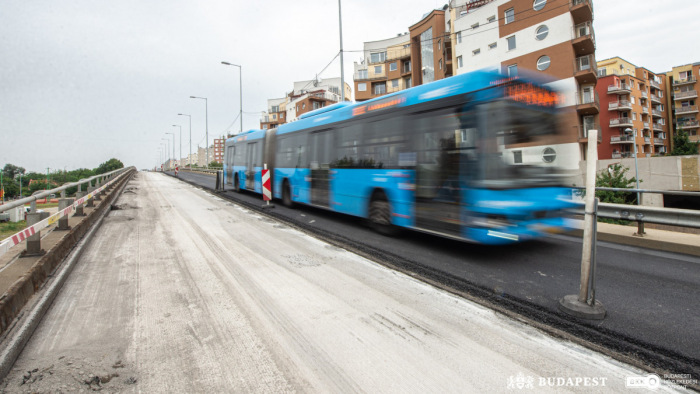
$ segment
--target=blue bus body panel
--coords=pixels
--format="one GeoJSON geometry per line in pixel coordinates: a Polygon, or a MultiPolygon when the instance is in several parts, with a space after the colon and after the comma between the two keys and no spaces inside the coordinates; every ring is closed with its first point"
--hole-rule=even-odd
{"type": "Polygon", "coordinates": [[[310,182],[311,170],[304,168],[275,168],[273,174],[273,197],[282,199],[282,184],[285,178],[289,178],[291,197],[292,201],[300,203],[309,204],[311,203],[310,182]]]}
{"type": "Polygon", "coordinates": [[[411,186],[415,183],[415,172],[411,170],[359,169],[332,169],[330,185],[331,195],[331,209],[338,212],[367,218],[370,199],[375,189],[382,189],[390,202],[393,215],[392,222],[396,225],[404,227],[413,227],[415,222],[413,208],[415,196],[411,186]]]}

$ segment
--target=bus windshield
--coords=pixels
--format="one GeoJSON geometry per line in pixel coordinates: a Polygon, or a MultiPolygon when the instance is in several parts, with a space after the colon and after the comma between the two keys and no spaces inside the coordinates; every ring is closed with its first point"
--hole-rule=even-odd
{"type": "Polygon", "coordinates": [[[537,138],[538,146],[549,137],[554,137],[557,131],[556,122],[556,114],[549,110],[543,110],[534,106],[525,106],[505,100],[501,100],[483,105],[480,112],[482,117],[479,156],[481,171],[477,181],[482,187],[495,189],[552,186],[561,184],[561,176],[555,167],[548,165],[543,161],[541,165],[531,164],[516,164],[506,158],[503,149],[510,145],[530,142],[537,138]]]}

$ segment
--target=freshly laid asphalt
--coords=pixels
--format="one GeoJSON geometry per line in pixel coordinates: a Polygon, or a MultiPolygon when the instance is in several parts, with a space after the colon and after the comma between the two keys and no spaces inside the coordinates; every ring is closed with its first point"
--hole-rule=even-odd
{"type": "MultiPolygon", "coordinates": [[[[700,317],[696,304],[700,297],[700,235],[648,229],[645,238],[634,237],[636,227],[600,224],[598,229],[596,295],[607,311],[606,319],[599,321],[577,319],[559,312],[559,300],[567,294],[578,294],[580,279],[581,237],[573,235],[554,236],[543,240],[504,247],[491,247],[458,242],[409,231],[396,238],[380,237],[366,227],[362,220],[309,207],[289,209],[275,203],[276,208],[268,211],[273,216],[292,223],[303,229],[408,272],[459,293],[483,299],[500,308],[523,315],[534,321],[591,343],[602,350],[607,349],[626,361],[639,363],[654,371],[673,374],[690,373],[697,379],[700,375],[700,317]]],[[[253,193],[225,191],[222,196],[253,208],[262,206],[261,196],[253,193]]],[[[211,175],[181,172],[180,179],[207,189],[214,189],[215,180],[211,175]]]]}

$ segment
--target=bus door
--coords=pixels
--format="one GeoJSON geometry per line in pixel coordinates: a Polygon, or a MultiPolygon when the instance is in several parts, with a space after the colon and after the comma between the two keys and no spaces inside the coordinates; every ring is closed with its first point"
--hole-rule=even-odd
{"type": "Polygon", "coordinates": [[[332,138],[332,134],[329,129],[311,133],[310,138],[311,156],[310,161],[311,183],[311,204],[319,206],[326,207],[330,207],[330,163],[333,149],[332,138]]]}
{"type": "Polygon", "coordinates": [[[245,175],[246,176],[245,183],[245,189],[250,190],[254,190],[255,184],[255,166],[257,162],[257,152],[258,142],[255,142],[247,144],[246,164],[245,175]]]}
{"type": "Polygon", "coordinates": [[[416,177],[416,224],[418,228],[449,235],[461,236],[463,199],[465,183],[460,171],[463,152],[460,148],[460,141],[463,132],[458,128],[459,120],[454,110],[450,111],[442,110],[428,113],[416,114],[412,123],[415,128],[413,135],[415,139],[414,143],[417,148],[416,177]]]}

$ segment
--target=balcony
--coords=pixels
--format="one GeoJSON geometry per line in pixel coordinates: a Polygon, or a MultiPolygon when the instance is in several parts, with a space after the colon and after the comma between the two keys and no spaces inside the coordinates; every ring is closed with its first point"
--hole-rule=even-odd
{"type": "Polygon", "coordinates": [[[661,111],[654,109],[652,109],[652,117],[663,117],[663,113],[661,111]]]}
{"type": "Polygon", "coordinates": [[[696,78],[695,77],[691,77],[689,78],[674,80],[673,82],[673,86],[680,86],[688,84],[693,84],[697,82],[696,78]]]}
{"type": "Polygon", "coordinates": [[[574,60],[574,75],[576,79],[579,84],[589,84],[594,83],[597,79],[597,75],[598,71],[596,61],[594,55],[588,55],[579,57],[574,60]]]}
{"type": "Polygon", "coordinates": [[[614,159],[629,158],[633,157],[633,154],[630,152],[613,152],[612,154],[612,158],[614,159]]]}
{"type": "Polygon", "coordinates": [[[663,154],[667,153],[667,149],[664,145],[663,147],[660,147],[657,151],[657,153],[663,154]]]}
{"type": "Polygon", "coordinates": [[[648,122],[643,122],[643,130],[649,130],[650,128],[650,123],[648,122]]]}
{"type": "Polygon", "coordinates": [[[623,84],[619,84],[621,85],[609,85],[607,90],[608,94],[630,94],[631,92],[631,88],[629,85],[623,84]]]}
{"type": "Polygon", "coordinates": [[[653,141],[654,141],[654,145],[664,145],[664,139],[658,138],[654,138],[653,141]]]}
{"type": "Polygon", "coordinates": [[[574,26],[572,34],[572,43],[574,51],[577,55],[589,55],[595,53],[595,39],[594,30],[591,22],[586,22],[574,26]]]}
{"type": "Polygon", "coordinates": [[[655,122],[653,122],[652,127],[654,131],[664,131],[663,126],[662,124],[655,122]]]}
{"type": "Polygon", "coordinates": [[[644,143],[646,144],[650,144],[651,140],[650,142],[651,138],[649,137],[644,137],[644,143]]]}
{"type": "Polygon", "coordinates": [[[700,135],[691,135],[693,136],[689,136],[689,141],[692,142],[700,142],[700,135]]]}
{"type": "Polygon", "coordinates": [[[677,125],[679,127],[686,128],[684,129],[692,128],[696,128],[700,127],[700,121],[696,120],[692,120],[688,121],[678,122],[677,125]]]}
{"type": "Polygon", "coordinates": [[[657,89],[661,89],[661,87],[659,83],[652,79],[650,79],[649,82],[650,86],[655,88],[657,89]]]}
{"type": "Polygon", "coordinates": [[[338,102],[342,101],[340,95],[334,93],[326,92],[318,92],[316,93],[311,93],[309,94],[309,98],[310,100],[319,101],[326,101],[338,102]]]}
{"type": "Polygon", "coordinates": [[[370,81],[385,80],[387,79],[386,75],[379,74],[369,75],[366,73],[362,73],[356,72],[353,74],[353,78],[355,82],[362,81],[370,81]]]}
{"type": "Polygon", "coordinates": [[[632,109],[632,105],[630,101],[626,100],[621,100],[617,102],[610,102],[609,105],[608,109],[611,110],[630,110],[632,109]]]}
{"type": "Polygon", "coordinates": [[[619,136],[611,136],[611,141],[610,139],[611,144],[630,144],[634,143],[635,137],[630,135],[621,135],[619,136]]]}
{"type": "Polygon", "coordinates": [[[662,102],[660,97],[654,94],[650,94],[650,98],[652,102],[652,103],[661,104],[662,102]]]}
{"type": "Polygon", "coordinates": [[[387,52],[387,56],[386,60],[389,61],[401,59],[410,58],[411,52],[411,50],[410,45],[408,48],[394,49],[388,49],[387,52]]]}
{"type": "Polygon", "coordinates": [[[697,113],[698,111],[698,106],[676,106],[675,109],[676,115],[681,114],[697,113]]]}
{"type": "Polygon", "coordinates": [[[674,100],[680,100],[684,99],[697,98],[698,96],[697,92],[696,90],[692,90],[690,91],[681,92],[677,93],[674,93],[674,100]]]}
{"type": "Polygon", "coordinates": [[[593,6],[591,0],[571,0],[569,6],[572,17],[575,25],[593,20],[593,6]]]}
{"type": "Polygon", "coordinates": [[[641,98],[643,99],[647,99],[648,97],[648,93],[646,91],[642,91],[641,94],[641,98]]]}
{"type": "Polygon", "coordinates": [[[572,126],[577,129],[578,137],[578,142],[588,142],[588,130],[598,130],[598,134],[597,139],[600,144],[602,141],[602,133],[599,124],[595,124],[593,125],[584,125],[572,126]]]}
{"type": "Polygon", "coordinates": [[[642,113],[645,114],[649,115],[647,114],[649,114],[649,110],[648,107],[643,107],[642,109],[642,113]]]}
{"type": "Polygon", "coordinates": [[[623,118],[610,119],[609,127],[629,127],[633,126],[632,119],[627,117],[623,117],[623,118]]]}
{"type": "Polygon", "coordinates": [[[576,109],[579,115],[593,115],[599,113],[599,97],[597,91],[595,94],[576,92],[576,109]]]}

